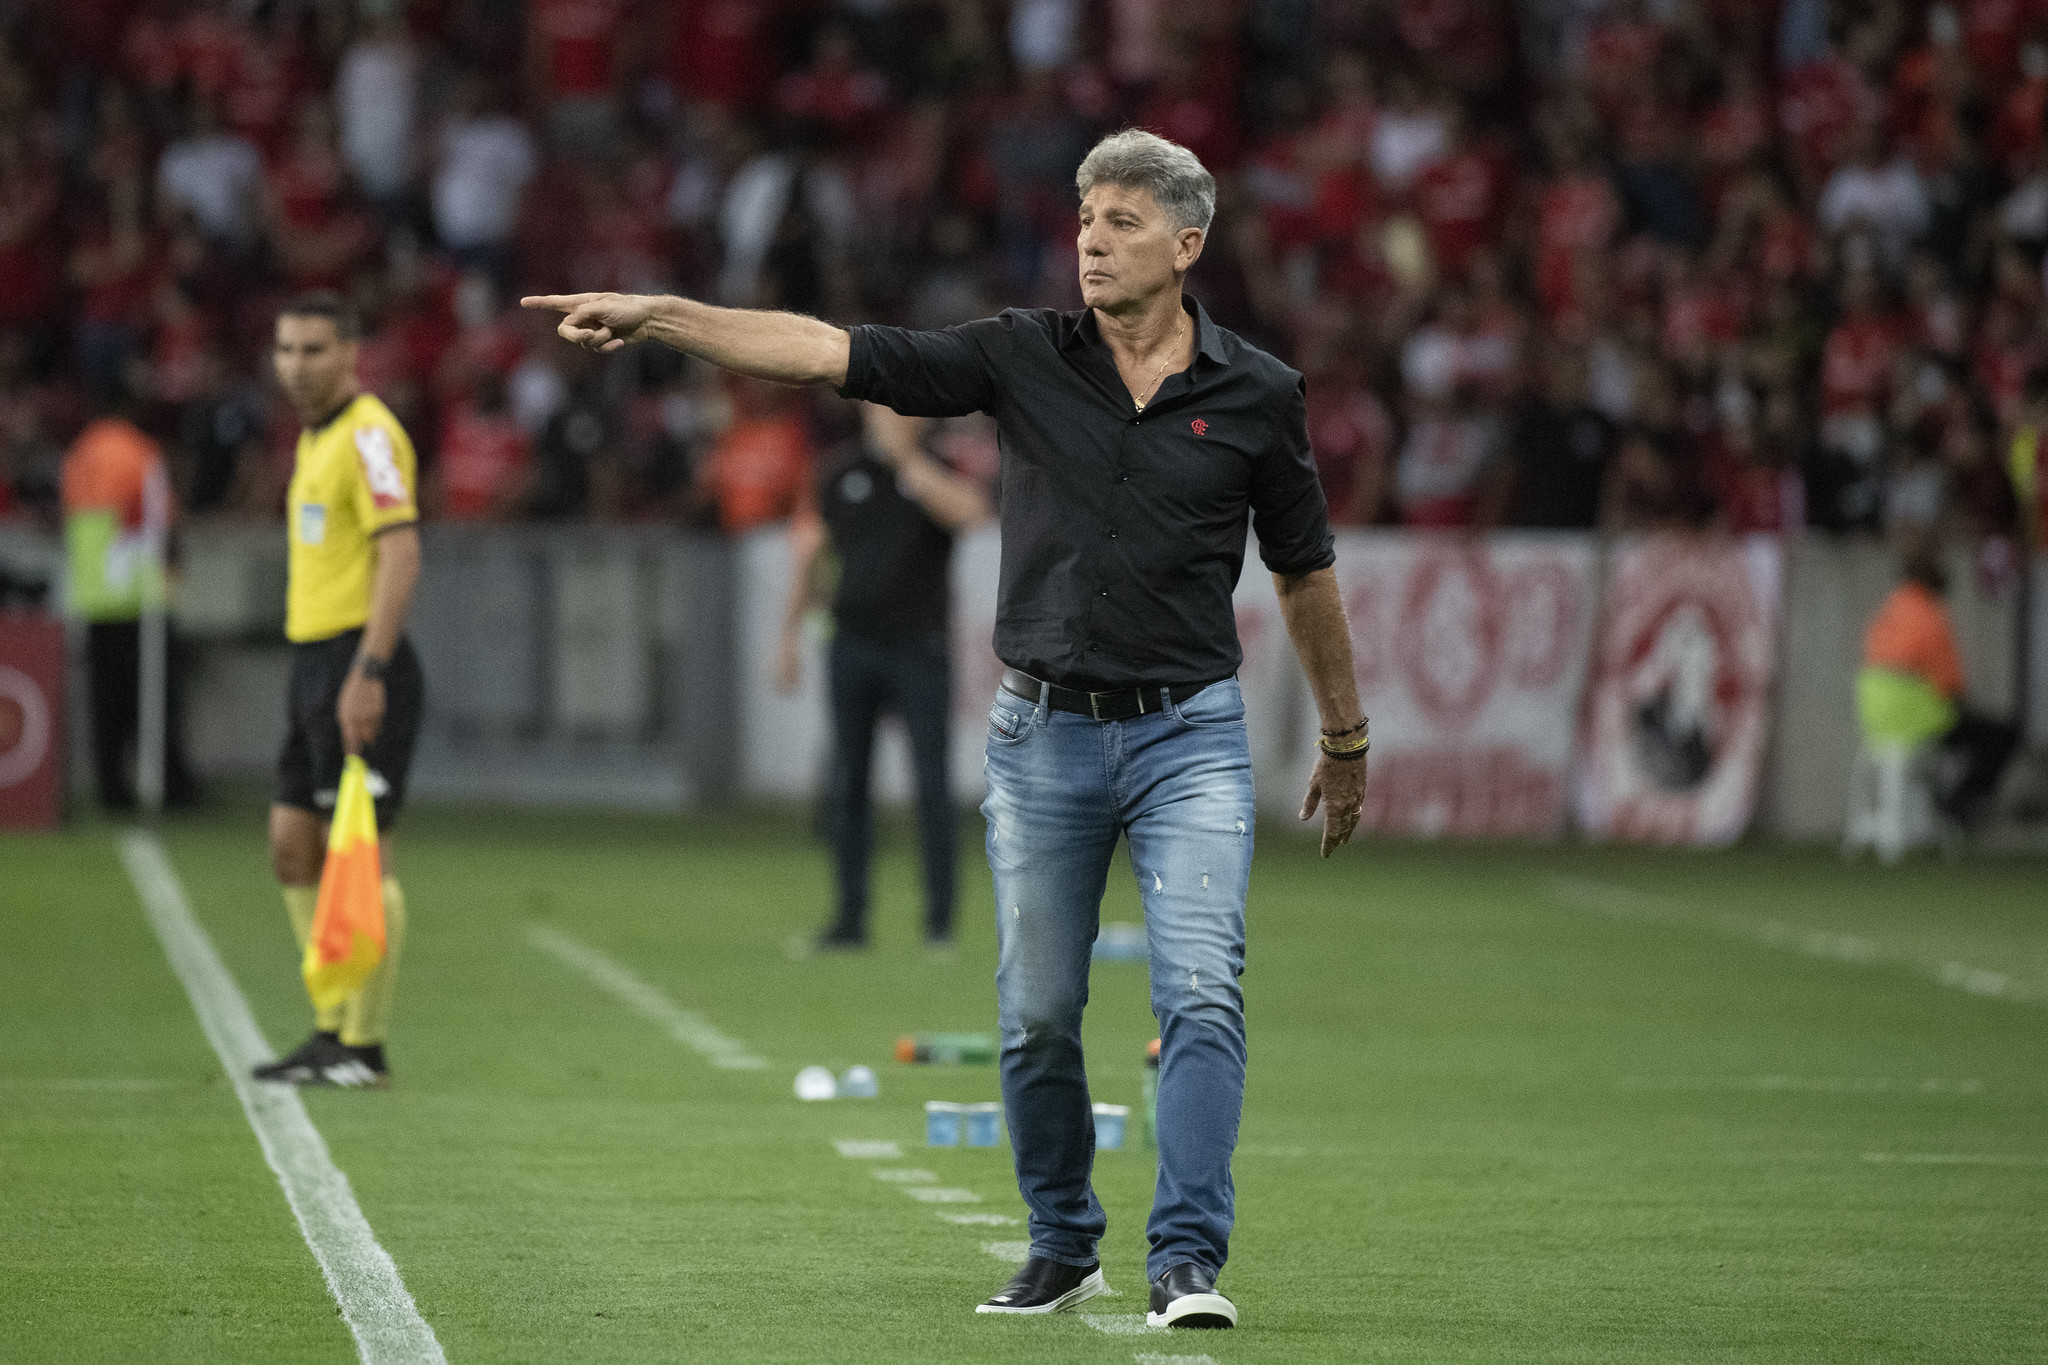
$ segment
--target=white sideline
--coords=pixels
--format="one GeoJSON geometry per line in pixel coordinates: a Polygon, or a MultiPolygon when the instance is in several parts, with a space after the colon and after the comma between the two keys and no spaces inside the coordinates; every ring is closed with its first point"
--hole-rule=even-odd
{"type": "Polygon", "coordinates": [[[173,867],[153,834],[135,829],[120,836],[120,856],[171,965],[185,989],[204,1032],[218,1056],[354,1339],[363,1365],[446,1365],[442,1348],[405,1287],[392,1258],[378,1242],[294,1087],[253,1081],[250,1070],[274,1057],[235,981],[194,916],[173,867]]]}
{"type": "Polygon", "coordinates": [[[1692,913],[1675,899],[1620,884],[1555,875],[1544,880],[1544,888],[1552,903],[1573,910],[1710,932],[1852,965],[1905,968],[1924,979],[1972,994],[2032,1003],[2048,998],[2048,979],[2028,979],[1952,961],[1938,964],[1912,955],[1889,953],[1869,938],[1769,919],[1755,919],[1735,914],[1692,913]]]}
{"type": "Polygon", "coordinates": [[[721,1033],[704,1016],[685,1009],[610,956],[553,926],[535,923],[527,928],[527,939],[535,947],[561,961],[641,1015],[664,1028],[672,1038],[707,1058],[715,1068],[761,1070],[769,1063],[748,1051],[744,1044],[721,1033]]]}
{"type": "Polygon", "coordinates": [[[1081,1318],[1090,1328],[1104,1334],[1122,1336],[1167,1335],[1171,1328],[1148,1326],[1146,1314],[1094,1314],[1082,1313],[1081,1318]]]}

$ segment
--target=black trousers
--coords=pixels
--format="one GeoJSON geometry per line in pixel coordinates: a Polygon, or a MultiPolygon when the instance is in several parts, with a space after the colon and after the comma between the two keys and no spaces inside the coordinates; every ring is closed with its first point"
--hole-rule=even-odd
{"type": "Polygon", "coordinates": [[[830,696],[835,739],[833,835],[837,878],[837,916],[831,934],[844,939],[866,938],[873,829],[871,789],[876,727],[884,711],[900,716],[908,732],[914,772],[926,903],[925,932],[930,937],[950,936],[954,910],[957,829],[949,782],[950,670],[945,658],[905,651],[843,634],[835,637],[830,650],[830,696]]]}
{"type": "Polygon", "coordinates": [[[2020,737],[2018,726],[1963,707],[1954,726],[1939,739],[1940,746],[1963,758],[1963,774],[1941,803],[1950,814],[1972,815],[1993,792],[2018,746],[2020,737]]]}
{"type": "MultiPolygon", "coordinates": [[[[125,811],[136,808],[135,778],[138,755],[141,684],[140,621],[93,622],[88,625],[86,657],[96,792],[103,809],[125,811]]],[[[186,764],[184,752],[178,643],[167,626],[167,684],[164,771],[164,791],[167,804],[186,805],[197,799],[197,787],[186,764]]]]}

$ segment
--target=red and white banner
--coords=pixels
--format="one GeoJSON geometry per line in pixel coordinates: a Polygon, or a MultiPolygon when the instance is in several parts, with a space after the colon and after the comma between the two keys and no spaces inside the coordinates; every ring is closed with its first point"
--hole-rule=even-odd
{"type": "Polygon", "coordinates": [[[1782,579],[1781,548],[1774,538],[1720,539],[1657,535],[1622,541],[1612,553],[1590,693],[1577,805],[1581,826],[1594,837],[1719,846],[1740,837],[1752,815],[1767,733],[1782,579]]]}
{"type": "Polygon", "coordinates": [[[64,727],[64,660],[63,627],[54,619],[36,614],[0,612],[0,829],[50,829],[58,827],[62,812],[62,762],[64,727]]]}
{"type": "Polygon", "coordinates": [[[1590,535],[1530,532],[1471,537],[1450,534],[1357,532],[1338,537],[1336,571],[1350,620],[1358,684],[1372,731],[1371,775],[1361,824],[1380,831],[1428,835],[1548,837],[1563,831],[1595,597],[1595,548],[1590,535]]]}

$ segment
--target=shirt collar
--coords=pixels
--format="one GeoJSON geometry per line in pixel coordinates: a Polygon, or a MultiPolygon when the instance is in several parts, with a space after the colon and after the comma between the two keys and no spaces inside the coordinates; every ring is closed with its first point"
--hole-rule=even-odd
{"type": "MultiPolygon", "coordinates": [[[[1226,364],[1221,332],[1195,296],[1183,293],[1184,307],[1193,315],[1198,358],[1205,358],[1218,365],[1226,364]]],[[[1095,310],[1085,307],[1078,315],[1068,315],[1072,320],[1062,341],[1062,350],[1081,346],[1106,345],[1101,338],[1095,310]]]]}
{"type": "Polygon", "coordinates": [[[362,396],[362,392],[357,392],[346,399],[330,413],[308,429],[313,435],[317,436],[331,426],[353,407],[362,396]]]}

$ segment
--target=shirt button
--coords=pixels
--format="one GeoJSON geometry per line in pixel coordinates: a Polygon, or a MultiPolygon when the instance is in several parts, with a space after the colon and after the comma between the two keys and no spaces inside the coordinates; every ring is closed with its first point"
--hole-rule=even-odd
{"type": "Polygon", "coordinates": [[[1110,595],[1108,590],[1102,590],[1100,594],[1101,596],[1106,598],[1110,595]]]}
{"type": "Polygon", "coordinates": [[[1099,646],[1095,643],[1090,643],[1088,648],[1091,652],[1097,650],[1099,646]]]}

